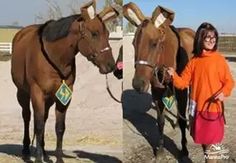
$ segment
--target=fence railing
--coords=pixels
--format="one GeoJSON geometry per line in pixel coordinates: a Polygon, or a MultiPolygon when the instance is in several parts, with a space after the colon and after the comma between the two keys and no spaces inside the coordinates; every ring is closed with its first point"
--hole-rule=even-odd
{"type": "Polygon", "coordinates": [[[225,52],[236,52],[236,36],[234,35],[223,35],[219,37],[218,48],[220,51],[225,52]]]}
{"type": "Polygon", "coordinates": [[[5,52],[9,52],[11,55],[12,51],[12,43],[10,42],[0,42],[0,51],[5,52]]]}

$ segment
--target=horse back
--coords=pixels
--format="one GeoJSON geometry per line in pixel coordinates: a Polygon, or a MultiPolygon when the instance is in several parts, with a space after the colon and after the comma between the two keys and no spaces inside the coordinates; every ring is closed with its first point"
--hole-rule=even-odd
{"type": "Polygon", "coordinates": [[[195,34],[195,33],[192,29],[188,28],[178,28],[177,31],[178,29],[178,33],[180,37],[180,46],[184,48],[186,50],[189,60],[193,55],[192,53],[193,49],[193,45],[195,34]]]}
{"type": "Polygon", "coordinates": [[[179,75],[181,73],[188,62],[193,55],[192,50],[193,52],[193,45],[195,33],[192,29],[188,28],[177,28],[177,30],[179,37],[179,46],[176,61],[176,66],[177,64],[176,70],[179,75]]]}

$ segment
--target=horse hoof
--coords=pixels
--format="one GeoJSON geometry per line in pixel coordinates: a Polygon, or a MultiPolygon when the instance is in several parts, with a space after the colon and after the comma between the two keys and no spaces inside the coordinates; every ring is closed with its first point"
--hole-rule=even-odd
{"type": "Polygon", "coordinates": [[[164,148],[160,148],[156,150],[156,156],[159,156],[164,154],[164,148]]]}
{"type": "Polygon", "coordinates": [[[24,155],[23,153],[22,158],[22,160],[26,163],[33,163],[33,161],[31,159],[30,155],[26,154],[28,155],[24,155]]]}
{"type": "Polygon", "coordinates": [[[188,158],[189,154],[189,153],[187,149],[183,148],[181,151],[181,155],[183,156],[187,156],[188,158]]]}
{"type": "Polygon", "coordinates": [[[57,158],[56,163],[64,163],[63,159],[61,158],[57,158]]]}
{"type": "Polygon", "coordinates": [[[50,163],[54,163],[53,162],[50,158],[45,152],[44,155],[44,162],[50,163]]]}
{"type": "Polygon", "coordinates": [[[30,149],[28,148],[23,148],[22,151],[22,155],[25,156],[30,156],[30,149]]]}
{"type": "Polygon", "coordinates": [[[36,159],[34,162],[35,163],[43,163],[43,161],[41,160],[36,159]]]}

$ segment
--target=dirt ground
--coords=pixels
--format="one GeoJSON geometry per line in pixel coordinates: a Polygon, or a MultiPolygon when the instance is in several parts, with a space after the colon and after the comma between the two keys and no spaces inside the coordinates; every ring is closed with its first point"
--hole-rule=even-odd
{"type": "MultiPolygon", "coordinates": [[[[123,115],[124,113],[123,132],[124,153],[123,162],[127,163],[177,163],[175,162],[184,163],[204,163],[204,158],[201,146],[193,143],[192,139],[189,134],[189,131],[187,131],[187,136],[189,153],[189,157],[182,158],[180,155],[181,143],[180,130],[177,126],[174,130],[170,122],[166,120],[165,130],[164,132],[165,150],[163,154],[159,155],[155,158],[153,151],[153,147],[157,147],[158,135],[158,127],[156,124],[156,111],[151,108],[151,95],[147,93],[148,94],[138,94],[130,88],[129,80],[131,81],[130,77],[131,71],[125,73],[125,77],[127,82],[124,84],[126,88],[123,93],[123,115]]],[[[236,110],[235,112],[236,104],[236,89],[234,89],[232,95],[226,99],[225,104],[225,114],[227,122],[225,129],[225,137],[223,142],[226,147],[230,150],[229,154],[224,155],[225,159],[220,162],[231,163],[236,162],[236,130],[235,126],[236,122],[236,110]]],[[[236,78],[236,57],[229,57],[229,64],[235,80],[236,78]]],[[[170,119],[172,123],[177,121],[175,117],[167,113],[167,115],[170,119]]]]}
{"type": "MultiPolygon", "coordinates": [[[[91,163],[95,162],[102,163],[118,163],[122,161],[123,152],[122,145],[122,113],[121,104],[116,102],[111,98],[106,90],[106,83],[105,76],[100,74],[97,68],[90,63],[83,57],[81,55],[77,55],[76,59],[77,71],[77,76],[73,94],[72,101],[67,112],[66,121],[66,128],[63,145],[64,155],[63,160],[67,163],[91,163]]],[[[0,163],[17,163],[24,162],[21,157],[23,133],[23,121],[21,115],[21,109],[16,100],[16,88],[11,80],[10,71],[10,60],[6,61],[0,61],[0,143],[0,163]]],[[[45,137],[46,150],[51,160],[55,163],[55,155],[54,151],[56,146],[55,124],[54,105],[50,110],[49,117],[46,124],[45,137]]],[[[118,97],[122,94],[121,85],[121,81],[117,80],[112,74],[108,74],[108,79],[111,91],[113,92],[114,96],[118,97]]],[[[119,47],[120,45],[116,43],[111,43],[114,48],[114,54],[118,54],[119,47]]],[[[34,161],[35,142],[31,149],[32,153],[31,161],[34,161]]],[[[31,130],[31,139],[33,134],[33,113],[30,126],[31,130]]]]}
{"type": "MultiPolygon", "coordinates": [[[[122,92],[122,105],[114,101],[108,94],[106,90],[105,76],[99,74],[98,70],[84,58],[78,55],[77,58],[77,76],[72,102],[67,113],[66,124],[66,129],[64,139],[64,155],[63,160],[67,163],[118,163],[123,161],[125,163],[152,163],[156,162],[167,163],[189,163],[187,162],[201,163],[204,159],[200,145],[195,145],[187,131],[188,146],[190,157],[183,159],[179,157],[180,141],[180,131],[178,127],[173,129],[169,121],[166,121],[165,132],[165,152],[155,161],[152,148],[157,146],[158,134],[158,130],[156,124],[156,114],[155,110],[151,109],[151,94],[137,94],[131,87],[130,83],[133,75],[133,71],[124,72],[124,89],[123,94],[121,88],[121,82],[114,78],[112,74],[108,75],[110,87],[115,96],[119,98],[122,92]],[[122,112],[124,118],[122,121],[122,112]]],[[[24,162],[21,157],[22,142],[23,134],[23,122],[21,116],[21,110],[16,100],[16,89],[11,80],[10,71],[10,60],[6,61],[0,61],[0,157],[0,162],[19,163],[24,162]]],[[[236,106],[236,88],[225,103],[226,107],[226,116],[227,122],[224,143],[230,150],[229,157],[222,162],[232,163],[236,161],[236,131],[235,124],[236,114],[235,110],[236,106]]],[[[55,120],[54,109],[52,106],[46,126],[45,139],[47,152],[51,160],[55,163],[55,155],[54,150],[56,146],[56,138],[54,128],[55,120]]],[[[131,70],[133,61],[132,54],[132,49],[126,43],[123,48],[128,48],[129,52],[124,54],[124,65],[126,70],[131,70]]],[[[236,78],[236,62],[235,58],[230,58],[229,63],[235,80],[236,78]]],[[[32,155],[31,160],[34,161],[35,141],[32,150],[32,155]]],[[[31,120],[31,139],[33,134],[33,124],[31,120]]],[[[173,116],[168,115],[173,122],[177,121],[173,116]]],[[[113,53],[118,55],[118,52],[113,53]]]]}

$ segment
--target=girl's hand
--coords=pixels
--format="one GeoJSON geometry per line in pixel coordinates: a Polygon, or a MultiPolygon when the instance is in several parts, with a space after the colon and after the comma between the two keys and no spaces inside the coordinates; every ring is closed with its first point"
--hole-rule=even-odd
{"type": "Polygon", "coordinates": [[[219,93],[215,98],[215,100],[224,101],[225,96],[224,96],[223,92],[219,93]]]}
{"type": "Polygon", "coordinates": [[[170,76],[173,76],[175,71],[173,67],[168,67],[168,70],[167,71],[170,76]]]}

